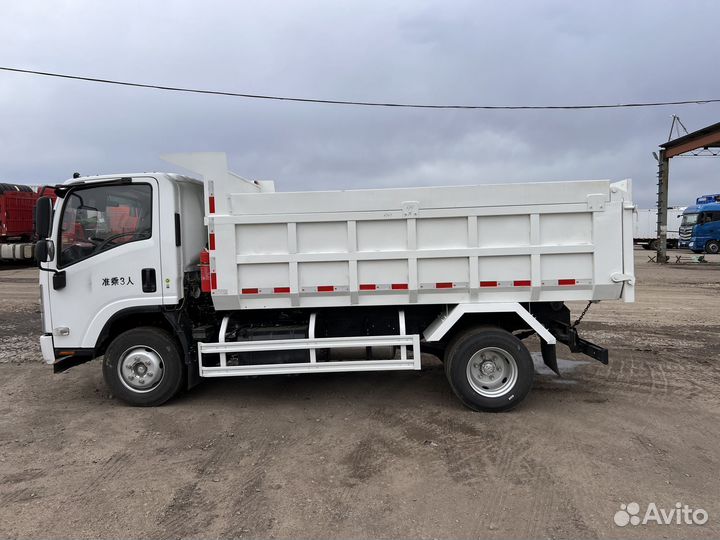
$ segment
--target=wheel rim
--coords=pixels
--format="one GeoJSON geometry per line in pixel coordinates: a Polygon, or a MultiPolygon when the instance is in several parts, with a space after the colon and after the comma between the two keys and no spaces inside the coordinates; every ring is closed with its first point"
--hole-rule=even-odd
{"type": "Polygon", "coordinates": [[[710,242],[707,247],[707,251],[712,254],[717,254],[720,250],[720,244],[712,242],[710,242]]]}
{"type": "Polygon", "coordinates": [[[485,397],[498,397],[504,395],[512,389],[517,381],[518,373],[517,364],[513,356],[503,349],[492,347],[486,347],[475,353],[468,362],[466,371],[468,382],[475,392],[485,397]]]}
{"type": "Polygon", "coordinates": [[[119,378],[125,387],[134,392],[139,393],[146,393],[151,391],[160,384],[164,376],[164,367],[161,356],[152,348],[143,346],[139,346],[128,349],[122,354],[118,363],[118,372],[119,378]]]}

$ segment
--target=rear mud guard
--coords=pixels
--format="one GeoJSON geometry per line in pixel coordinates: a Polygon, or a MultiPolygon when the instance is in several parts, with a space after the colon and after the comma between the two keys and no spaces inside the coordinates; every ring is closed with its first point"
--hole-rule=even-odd
{"type": "Polygon", "coordinates": [[[543,360],[546,366],[554,372],[559,376],[561,376],[558,366],[557,362],[556,345],[546,343],[546,341],[541,339],[541,351],[543,360]]]}

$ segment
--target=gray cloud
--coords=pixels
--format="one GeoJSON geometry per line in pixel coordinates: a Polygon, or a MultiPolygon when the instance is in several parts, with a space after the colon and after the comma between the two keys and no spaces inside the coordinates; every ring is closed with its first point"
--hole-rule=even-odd
{"type": "MultiPolygon", "coordinates": [[[[0,48],[4,65],[174,85],[309,97],[437,103],[502,104],[561,104],[720,97],[720,77],[708,57],[700,54],[716,34],[717,4],[697,1],[681,10],[672,2],[439,2],[423,1],[377,2],[191,2],[89,1],[43,2],[6,0],[0,8],[0,48]]],[[[394,110],[252,101],[230,98],[175,94],[0,73],[0,179],[30,183],[57,182],[78,170],[86,174],[169,169],[158,157],[162,152],[227,150],[233,169],[247,177],[274,179],[283,190],[633,177],[637,202],[646,207],[654,202],[656,165],[650,154],[666,138],[672,112],[679,114],[690,130],[718,121],[719,105],[634,110],[531,112],[394,110]]],[[[686,203],[702,192],[718,191],[718,159],[674,159],[670,202],[686,203]]]]}

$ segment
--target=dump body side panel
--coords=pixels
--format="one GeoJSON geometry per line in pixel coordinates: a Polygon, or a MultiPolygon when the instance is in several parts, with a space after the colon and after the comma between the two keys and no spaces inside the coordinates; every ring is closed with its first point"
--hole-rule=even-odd
{"type": "Polygon", "coordinates": [[[208,213],[208,228],[212,236],[210,262],[214,282],[213,301],[217,310],[368,305],[449,304],[480,302],[524,302],[619,299],[627,279],[626,244],[632,249],[632,227],[629,182],[610,184],[609,180],[548,183],[291,193],[213,193],[225,209],[208,213]]]}

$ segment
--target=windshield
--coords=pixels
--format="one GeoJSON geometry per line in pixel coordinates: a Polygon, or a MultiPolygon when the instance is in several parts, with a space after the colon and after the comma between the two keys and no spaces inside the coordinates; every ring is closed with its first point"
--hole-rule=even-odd
{"type": "Polygon", "coordinates": [[[127,243],[151,238],[152,206],[152,190],[149,184],[130,184],[124,185],[101,186],[70,191],[65,199],[61,221],[61,231],[59,241],[59,266],[64,267],[102,252],[127,243]]]}
{"type": "Polygon", "coordinates": [[[692,214],[684,214],[683,217],[682,221],[681,226],[691,226],[697,224],[698,217],[699,213],[694,213],[692,214]]]}

